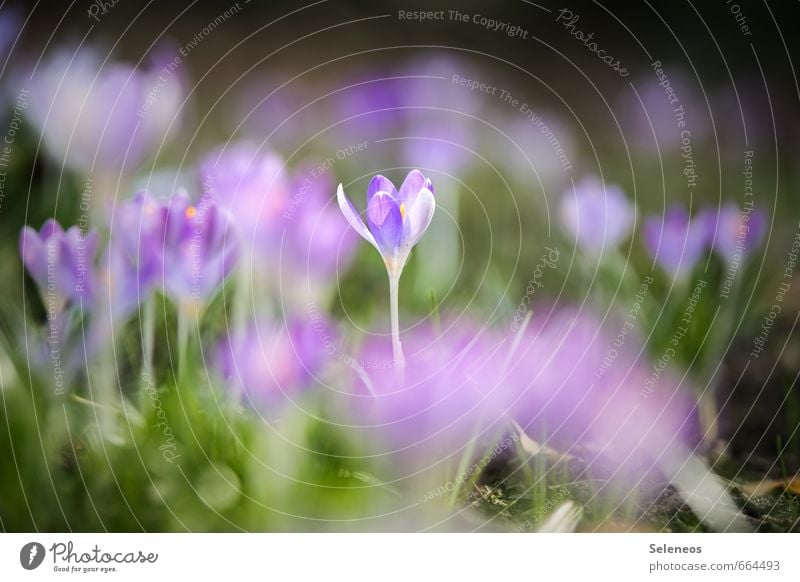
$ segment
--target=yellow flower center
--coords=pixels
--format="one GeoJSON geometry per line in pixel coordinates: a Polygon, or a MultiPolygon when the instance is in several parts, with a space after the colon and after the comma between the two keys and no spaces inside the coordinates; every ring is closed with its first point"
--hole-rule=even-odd
{"type": "Polygon", "coordinates": [[[188,206],[185,211],[185,215],[187,219],[191,219],[195,217],[197,213],[197,209],[193,206],[188,206]]]}
{"type": "Polygon", "coordinates": [[[401,218],[404,222],[405,216],[405,210],[404,203],[401,203],[399,207],[399,209],[401,214],[401,218]]]}

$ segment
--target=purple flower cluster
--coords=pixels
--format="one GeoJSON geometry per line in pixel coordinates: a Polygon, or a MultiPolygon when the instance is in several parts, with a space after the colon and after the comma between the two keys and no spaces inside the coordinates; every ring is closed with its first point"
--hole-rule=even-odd
{"type": "Polygon", "coordinates": [[[762,211],[758,210],[741,211],[735,204],[729,203],[719,208],[704,208],[695,218],[690,218],[684,207],[677,205],[671,207],[663,217],[651,216],[644,221],[643,231],[646,247],[653,258],[667,273],[679,280],[686,279],[707,250],[713,249],[728,263],[741,261],[759,245],[766,232],[766,218],[762,211]]]}
{"type": "MultiPolygon", "coordinates": [[[[650,254],[665,272],[679,280],[685,279],[709,249],[713,249],[728,263],[742,260],[759,245],[766,232],[766,217],[760,209],[741,210],[733,203],[729,202],[718,208],[705,207],[692,219],[682,205],[675,205],[669,208],[663,217],[651,216],[645,218],[642,228],[645,246],[650,254]]],[[[618,186],[606,185],[591,175],[577,183],[574,189],[563,193],[560,205],[560,222],[563,231],[575,240],[581,250],[591,256],[598,256],[622,243],[632,232],[635,224],[635,208],[618,186]]]]}
{"type": "Polygon", "coordinates": [[[506,346],[493,332],[470,323],[447,325],[439,334],[429,325],[421,325],[405,335],[406,357],[403,383],[398,385],[391,342],[383,337],[367,341],[357,356],[350,361],[354,386],[352,393],[343,397],[355,431],[363,436],[363,441],[377,444],[376,454],[407,459],[408,463],[424,465],[457,457],[474,437],[483,441],[489,438],[488,428],[503,422],[509,394],[501,374],[506,346]]]}
{"type": "Polygon", "coordinates": [[[395,66],[384,66],[360,70],[358,74],[341,77],[321,91],[318,85],[312,90],[300,79],[277,87],[262,79],[247,84],[232,109],[229,122],[234,133],[246,132],[248,136],[267,140],[287,151],[301,150],[313,142],[334,151],[346,144],[368,143],[369,147],[357,154],[358,165],[378,167],[399,164],[404,167],[424,168],[426,173],[439,172],[443,176],[460,176],[476,166],[490,162],[505,169],[522,183],[535,180],[546,186],[561,185],[565,167],[575,155],[574,139],[570,127],[555,114],[537,110],[500,107],[491,110],[491,122],[487,122],[487,111],[495,100],[500,103],[502,88],[491,81],[494,72],[477,69],[475,64],[448,51],[432,51],[401,61],[395,66]],[[477,79],[485,80],[492,98],[468,85],[477,79]]]}
{"type": "Polygon", "coordinates": [[[124,202],[114,211],[110,235],[111,243],[102,265],[107,269],[106,283],[111,305],[117,314],[122,315],[130,313],[149,296],[152,290],[157,286],[163,263],[161,250],[164,239],[164,226],[168,209],[158,200],[145,191],[124,202]]]}
{"type": "Polygon", "coordinates": [[[406,374],[403,386],[394,381],[391,345],[387,339],[369,340],[352,362],[354,393],[344,397],[352,428],[375,446],[374,454],[407,461],[402,471],[423,470],[441,462],[458,461],[472,443],[489,444],[500,435],[514,431],[512,419],[536,437],[546,428],[548,446],[584,458],[597,468],[619,467],[648,472],[660,454],[674,444],[694,443],[698,432],[691,391],[667,373],[661,377],[658,389],[641,396],[650,370],[633,350],[623,350],[610,368],[602,363],[614,341],[602,324],[592,316],[571,309],[553,310],[542,324],[529,327],[518,337],[463,322],[445,326],[441,333],[423,325],[406,334],[406,374]]]}
{"type": "Polygon", "coordinates": [[[207,196],[202,197],[195,206],[184,191],[171,196],[166,206],[163,244],[161,248],[162,258],[162,284],[165,292],[179,303],[188,305],[205,303],[214,293],[236,263],[238,257],[239,241],[230,214],[207,196]]]}
{"type": "Polygon", "coordinates": [[[509,375],[509,382],[516,387],[515,418],[523,428],[546,427],[550,446],[574,455],[577,451],[591,464],[623,469],[648,471],[655,466],[659,455],[674,445],[695,443],[698,438],[696,411],[689,387],[668,372],[662,374],[654,388],[646,389],[652,370],[647,360],[639,356],[635,341],[617,349],[604,325],[591,314],[569,309],[563,309],[552,313],[544,323],[530,326],[519,343],[509,375]],[[616,358],[609,364],[606,358],[613,348],[616,358]]]}
{"type": "Polygon", "coordinates": [[[239,239],[229,213],[207,197],[202,197],[196,205],[191,202],[187,193],[180,191],[164,202],[147,193],[142,193],[121,205],[113,222],[108,258],[109,286],[112,307],[125,313],[139,305],[153,288],[160,289],[183,309],[193,311],[202,307],[211,297],[236,263],[238,257],[239,239]]]}
{"type": "Polygon", "coordinates": [[[131,313],[156,288],[161,289],[182,308],[196,308],[207,302],[236,263],[238,255],[238,237],[228,213],[211,200],[202,199],[197,206],[190,203],[187,193],[179,192],[166,201],[161,201],[146,193],[142,193],[120,205],[113,217],[108,246],[99,269],[94,263],[97,241],[96,231],[91,231],[84,236],[76,226],[65,231],[54,221],[47,221],[39,233],[27,226],[20,235],[20,252],[26,268],[37,285],[45,305],[61,313],[67,306],[79,303],[89,307],[94,302],[98,286],[114,313],[123,317],[131,313]]]}

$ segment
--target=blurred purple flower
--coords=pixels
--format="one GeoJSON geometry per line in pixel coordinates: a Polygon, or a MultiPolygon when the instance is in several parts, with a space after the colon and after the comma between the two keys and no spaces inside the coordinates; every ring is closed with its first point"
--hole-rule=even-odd
{"type": "Polygon", "coordinates": [[[743,213],[735,203],[727,203],[718,210],[713,208],[706,209],[701,214],[712,239],[714,248],[727,263],[743,258],[761,243],[766,232],[766,216],[761,210],[755,209],[749,213],[743,213]]]}
{"type": "Polygon", "coordinates": [[[396,98],[401,99],[403,104],[415,107],[442,109],[449,109],[471,115],[479,115],[486,102],[483,98],[484,94],[453,81],[455,78],[466,79],[478,79],[486,77],[486,72],[473,66],[469,60],[454,57],[452,52],[430,50],[401,64],[394,77],[403,77],[398,81],[403,84],[403,90],[399,92],[396,98]]]}
{"type": "Polygon", "coordinates": [[[165,205],[148,193],[142,192],[121,204],[114,214],[111,228],[107,263],[110,300],[113,310],[121,316],[128,314],[147,298],[159,281],[163,265],[162,250],[168,211],[165,205]]]}
{"type": "Polygon", "coordinates": [[[629,236],[633,228],[635,219],[635,209],[622,190],[617,186],[604,184],[593,176],[582,179],[575,187],[574,193],[569,190],[563,193],[560,208],[560,218],[562,227],[568,235],[572,236],[584,252],[599,256],[606,249],[616,247],[629,236]]]}
{"type": "Polygon", "coordinates": [[[217,362],[220,373],[228,382],[235,394],[258,406],[275,409],[305,388],[309,387],[331,356],[330,349],[334,341],[333,327],[321,317],[313,321],[292,320],[284,324],[267,320],[260,320],[252,324],[241,334],[231,333],[220,343],[217,362]]]}
{"type": "Polygon", "coordinates": [[[461,174],[473,160],[474,154],[469,151],[477,149],[475,129],[483,126],[479,120],[484,101],[479,93],[452,81],[456,77],[473,79],[480,78],[483,74],[465,61],[445,52],[430,51],[422,57],[413,58],[401,65],[395,76],[402,76],[403,90],[398,94],[399,104],[408,108],[403,110],[408,138],[400,140],[401,156],[404,166],[432,168],[453,175],[461,174]]]}
{"type": "Polygon", "coordinates": [[[548,446],[573,455],[579,454],[588,465],[613,471],[649,472],[657,466],[658,456],[676,446],[698,443],[699,433],[694,400],[689,386],[685,386],[667,370],[653,379],[652,369],[639,359],[637,343],[631,336],[627,345],[617,347],[600,320],[582,311],[563,309],[554,312],[541,324],[532,323],[524,333],[514,354],[508,381],[515,390],[514,417],[534,439],[542,426],[546,429],[548,446]]]}
{"type": "Polygon", "coordinates": [[[652,216],[645,219],[643,229],[646,247],[653,258],[660,264],[663,269],[678,279],[685,279],[700,260],[710,241],[714,229],[710,230],[706,219],[700,216],[691,221],[684,207],[677,205],[669,209],[663,217],[652,216]]]}
{"type": "Polygon", "coordinates": [[[353,144],[366,141],[373,143],[380,139],[393,136],[404,121],[405,115],[402,98],[405,90],[405,79],[394,78],[390,72],[377,70],[365,74],[358,79],[352,80],[348,87],[333,96],[333,108],[336,112],[327,122],[333,126],[329,130],[332,135],[332,143],[353,144]]]}
{"type": "Polygon", "coordinates": [[[16,40],[19,33],[22,22],[20,15],[16,10],[5,5],[0,12],[0,70],[2,70],[6,60],[9,56],[10,50],[16,40]]]}
{"type": "Polygon", "coordinates": [[[630,144],[630,148],[638,153],[648,153],[654,155],[680,155],[681,139],[681,129],[678,125],[676,116],[680,111],[675,110],[680,107],[686,126],[691,128],[692,142],[699,142],[712,136],[711,115],[703,88],[696,79],[691,79],[677,67],[668,67],[664,69],[666,82],[680,101],[671,102],[660,79],[652,74],[635,80],[634,84],[636,92],[630,86],[626,87],[618,101],[618,106],[621,116],[623,136],[630,144]]]}
{"type": "Polygon", "coordinates": [[[366,225],[353,205],[345,195],[341,183],[337,190],[337,198],[340,209],[351,226],[379,251],[390,274],[399,276],[412,248],[422,237],[430,224],[435,208],[432,182],[416,169],[408,174],[398,192],[390,180],[379,174],[371,180],[367,192],[366,225]]]}
{"type": "Polygon", "coordinates": [[[164,236],[161,245],[163,255],[162,272],[162,282],[165,293],[183,307],[198,307],[212,296],[237,262],[239,247],[239,240],[228,211],[221,207],[209,196],[202,197],[197,206],[193,205],[184,191],[173,195],[168,202],[164,236]]]}
{"type": "Polygon", "coordinates": [[[31,82],[30,116],[42,133],[47,149],[55,162],[85,172],[96,170],[111,176],[134,170],[161,146],[179,113],[184,93],[182,78],[172,67],[172,56],[159,53],[153,59],[150,68],[142,69],[116,62],[103,62],[103,55],[95,49],[84,47],[75,52],[63,50],[45,60],[34,73],[31,82]]]}
{"type": "Polygon", "coordinates": [[[257,257],[270,249],[276,248],[279,241],[281,218],[287,207],[289,187],[283,161],[279,155],[262,149],[254,143],[244,142],[223,147],[205,157],[201,163],[200,170],[205,194],[209,194],[231,212],[242,235],[243,241],[257,257]]]}
{"type": "Polygon", "coordinates": [[[389,455],[390,464],[402,459],[405,464],[425,467],[438,461],[458,461],[472,439],[488,440],[490,429],[504,424],[508,395],[502,374],[506,345],[502,338],[476,325],[464,322],[443,327],[444,332],[438,332],[428,325],[420,325],[405,334],[405,381],[401,385],[396,382],[394,355],[389,338],[377,338],[366,341],[358,356],[348,363],[357,370],[354,392],[345,398],[346,408],[354,417],[351,421],[364,442],[376,443],[379,449],[376,454],[389,455]]]}
{"type": "Polygon", "coordinates": [[[295,196],[283,216],[285,256],[280,260],[285,268],[300,271],[303,278],[315,282],[328,282],[335,273],[346,268],[354,258],[357,240],[351,228],[342,220],[335,201],[330,194],[333,189],[333,182],[329,174],[317,174],[314,168],[295,172],[290,190],[295,196]]]}
{"type": "Polygon", "coordinates": [[[82,304],[87,307],[92,303],[94,296],[94,268],[93,263],[97,245],[97,233],[92,229],[84,235],[76,225],[65,231],[55,220],[49,219],[38,233],[29,226],[23,228],[20,235],[19,245],[22,261],[38,288],[40,295],[49,315],[59,314],[70,304],[82,304]]]}

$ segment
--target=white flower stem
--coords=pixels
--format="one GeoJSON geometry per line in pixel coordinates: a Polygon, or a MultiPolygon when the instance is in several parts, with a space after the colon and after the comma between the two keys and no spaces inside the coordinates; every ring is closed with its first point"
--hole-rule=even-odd
{"type": "Polygon", "coordinates": [[[400,273],[391,273],[390,271],[389,276],[390,302],[392,343],[393,349],[393,364],[398,371],[398,377],[402,372],[405,365],[405,361],[402,350],[399,331],[399,315],[398,302],[400,273]]]}
{"type": "Polygon", "coordinates": [[[142,337],[143,358],[142,369],[142,373],[148,375],[152,375],[153,369],[153,357],[155,337],[155,299],[152,297],[147,299],[143,308],[142,337]]]}
{"type": "Polygon", "coordinates": [[[183,309],[179,309],[177,325],[177,383],[179,390],[185,379],[188,363],[187,359],[188,355],[189,329],[189,315],[183,309]]]}
{"type": "Polygon", "coordinates": [[[253,257],[249,247],[243,254],[240,260],[237,274],[235,303],[232,308],[232,325],[233,335],[237,343],[245,332],[248,319],[249,310],[253,304],[253,288],[254,282],[253,278],[252,263],[253,257]]]}

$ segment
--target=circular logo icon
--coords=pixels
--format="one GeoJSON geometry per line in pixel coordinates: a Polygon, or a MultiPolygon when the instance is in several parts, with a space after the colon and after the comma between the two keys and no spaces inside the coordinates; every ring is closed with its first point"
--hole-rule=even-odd
{"type": "Polygon", "coordinates": [[[43,545],[37,542],[30,542],[23,546],[20,552],[20,562],[23,568],[27,570],[32,570],[41,565],[45,557],[45,549],[43,545]]]}

